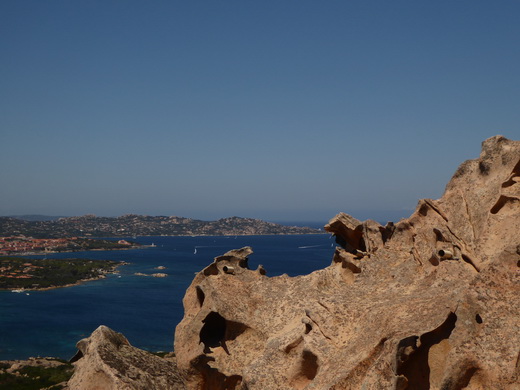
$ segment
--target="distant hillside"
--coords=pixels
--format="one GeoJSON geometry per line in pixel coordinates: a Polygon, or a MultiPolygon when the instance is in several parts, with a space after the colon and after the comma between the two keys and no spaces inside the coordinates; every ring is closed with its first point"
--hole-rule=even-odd
{"type": "Polygon", "coordinates": [[[94,215],[88,215],[77,217],[67,217],[54,220],[29,220],[11,217],[0,217],[0,236],[9,236],[22,235],[39,238],[78,237],[109,237],[152,236],[229,235],[313,234],[324,233],[318,229],[307,227],[288,226],[250,218],[232,217],[220,219],[216,221],[205,221],[173,216],[147,216],[130,214],[118,217],[98,217],[94,215]]]}
{"type": "Polygon", "coordinates": [[[26,221],[53,221],[62,218],[64,218],[64,216],[52,216],[35,214],[31,214],[29,215],[15,215],[9,216],[9,217],[26,221]]]}

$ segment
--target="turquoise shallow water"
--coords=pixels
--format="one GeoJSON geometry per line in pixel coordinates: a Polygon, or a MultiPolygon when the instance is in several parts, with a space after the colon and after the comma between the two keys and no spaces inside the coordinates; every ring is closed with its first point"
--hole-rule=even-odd
{"type": "Polygon", "coordinates": [[[124,334],[132,345],[151,351],[171,351],[173,347],[174,329],[183,316],[182,299],[195,274],[213,261],[213,258],[229,250],[246,246],[253,246],[254,254],[250,256],[249,265],[252,270],[262,263],[269,277],[286,273],[292,276],[306,274],[329,265],[334,251],[334,240],[325,235],[208,237],[139,237],[134,240],[146,245],[154,243],[156,247],[133,250],[81,252],[52,255],[58,258],[86,258],[127,261],[131,264],[119,268],[119,275],[111,275],[105,279],[89,282],[76,286],[45,291],[36,291],[29,294],[0,291],[0,360],[13,359],[24,359],[31,356],[53,356],[67,359],[74,355],[76,342],[85,337],[102,324],[124,334]],[[136,271],[148,274],[158,272],[169,274],[166,278],[135,276],[136,271]],[[166,270],[156,270],[157,266],[165,266],[166,270]]]}

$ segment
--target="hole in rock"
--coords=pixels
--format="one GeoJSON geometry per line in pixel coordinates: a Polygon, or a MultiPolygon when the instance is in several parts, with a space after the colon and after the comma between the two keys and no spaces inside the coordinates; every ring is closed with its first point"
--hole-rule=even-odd
{"type": "Polygon", "coordinates": [[[432,255],[429,260],[432,265],[437,266],[440,264],[438,257],[434,255],[432,255]]]}
{"type": "Polygon", "coordinates": [[[446,250],[442,250],[442,249],[438,251],[438,255],[441,259],[445,260],[449,260],[453,258],[453,255],[452,251],[446,250]]]}
{"type": "Polygon", "coordinates": [[[250,328],[246,325],[238,322],[230,321],[226,320],[226,327],[225,340],[234,340],[243,333],[250,328]]]}
{"type": "Polygon", "coordinates": [[[396,358],[396,374],[405,376],[408,382],[408,389],[416,389],[425,390],[430,389],[430,368],[428,364],[428,356],[430,348],[434,345],[439,343],[443,340],[449,338],[455,326],[458,317],[454,313],[450,313],[445,321],[437,328],[418,337],[414,336],[402,339],[398,346],[398,352],[396,358]],[[417,348],[417,339],[420,339],[420,344],[417,348]]]}
{"type": "Polygon", "coordinates": [[[384,226],[386,227],[380,227],[379,230],[380,230],[383,243],[385,243],[389,240],[391,239],[395,230],[395,225],[393,222],[389,222],[384,226]]]}
{"type": "Polygon", "coordinates": [[[466,389],[470,382],[473,376],[478,370],[478,368],[472,365],[470,365],[470,366],[464,369],[461,375],[456,381],[451,388],[453,390],[461,390],[466,389]]]}
{"type": "Polygon", "coordinates": [[[242,377],[238,375],[227,376],[209,365],[210,362],[215,360],[206,356],[198,356],[191,364],[202,374],[203,380],[200,389],[203,390],[232,390],[241,388],[242,377]]]}
{"type": "Polygon", "coordinates": [[[514,179],[520,176],[520,159],[512,171],[512,172],[509,179],[505,182],[502,185],[503,188],[509,187],[514,185],[517,181],[514,179]]]}
{"type": "Polygon", "coordinates": [[[342,268],[345,269],[347,268],[354,273],[361,273],[361,269],[356,265],[346,260],[343,260],[342,263],[342,268]]]}
{"type": "Polygon", "coordinates": [[[396,372],[399,372],[399,368],[407,361],[411,353],[416,350],[417,340],[420,338],[417,336],[412,336],[404,338],[400,341],[397,347],[396,366],[397,367],[396,372]]]}
{"type": "Polygon", "coordinates": [[[490,212],[493,214],[497,214],[503,208],[507,205],[514,210],[520,201],[520,200],[514,197],[504,196],[506,195],[501,195],[499,199],[496,203],[491,209],[490,212]]]}
{"type": "Polygon", "coordinates": [[[311,332],[312,328],[312,326],[310,324],[306,323],[305,324],[305,334],[309,334],[311,332]]]}
{"type": "Polygon", "coordinates": [[[507,201],[508,198],[507,197],[502,195],[496,203],[491,209],[490,211],[492,214],[496,214],[500,211],[507,201]]]}
{"type": "Polygon", "coordinates": [[[258,271],[260,275],[266,275],[266,270],[262,267],[264,266],[260,265],[257,267],[257,271],[258,271]]]}
{"type": "Polygon", "coordinates": [[[309,351],[303,351],[302,360],[301,373],[310,380],[314,379],[317,373],[318,369],[317,356],[309,351]]]}
{"type": "Polygon", "coordinates": [[[304,350],[301,358],[300,365],[296,374],[291,383],[293,387],[299,390],[304,389],[316,376],[319,368],[317,356],[313,353],[307,350],[304,350]]]}
{"type": "Polygon", "coordinates": [[[361,237],[359,241],[359,248],[354,248],[357,249],[358,249],[364,252],[366,251],[366,247],[365,240],[361,237]]]}
{"type": "Polygon", "coordinates": [[[200,307],[202,307],[205,299],[205,295],[203,291],[200,286],[197,286],[196,289],[197,298],[199,303],[200,307]]]}
{"type": "Polygon", "coordinates": [[[247,269],[249,269],[248,258],[246,257],[247,258],[240,259],[238,263],[240,267],[247,269]]]}
{"type": "Polygon", "coordinates": [[[478,324],[482,324],[483,322],[483,321],[480,315],[477,312],[475,319],[478,324]]]}
{"type": "Polygon", "coordinates": [[[361,225],[353,229],[345,229],[344,231],[335,233],[335,237],[336,243],[346,250],[354,254],[356,250],[366,251],[366,246],[365,242],[363,238],[363,228],[361,225]]]}
{"type": "Polygon", "coordinates": [[[364,240],[362,237],[358,237],[360,238],[354,241],[346,241],[342,240],[343,244],[339,242],[336,243],[340,244],[344,249],[352,253],[356,253],[357,249],[358,250],[365,252],[366,250],[366,245],[364,240]]]}
{"type": "Polygon", "coordinates": [[[447,242],[447,241],[439,229],[435,228],[433,230],[435,234],[436,238],[436,241],[447,242]]]}
{"type": "Polygon", "coordinates": [[[336,234],[334,237],[335,237],[335,242],[341,247],[345,249],[347,244],[347,241],[342,237],[336,234]]]}
{"type": "Polygon", "coordinates": [[[200,340],[204,345],[204,353],[211,353],[210,348],[222,347],[229,355],[229,351],[227,350],[226,341],[234,340],[249,328],[247,325],[237,322],[227,320],[218,313],[216,312],[210,312],[203,321],[204,324],[199,334],[200,340]]]}
{"type": "Polygon", "coordinates": [[[220,346],[224,340],[226,332],[226,320],[219,314],[215,312],[210,312],[203,321],[204,324],[199,334],[200,340],[205,346],[204,350],[205,354],[210,352],[210,348],[214,348],[220,346]]]}
{"type": "Polygon", "coordinates": [[[83,351],[78,350],[74,356],[69,360],[69,363],[73,363],[79,360],[84,356],[82,352],[83,351]]]}
{"type": "Polygon", "coordinates": [[[216,275],[218,275],[219,272],[217,267],[215,263],[212,263],[212,264],[204,269],[203,272],[205,276],[216,275]]]}
{"type": "Polygon", "coordinates": [[[474,263],[471,259],[470,257],[465,254],[462,254],[461,256],[463,260],[464,261],[469,264],[478,272],[480,272],[476,265],[474,263]]]}
{"type": "MultiPolygon", "coordinates": [[[[233,375],[225,378],[225,385],[224,389],[236,389],[240,388],[246,390],[247,390],[247,387],[242,387],[238,386],[241,385],[242,381],[242,376],[238,375],[233,375]]],[[[210,389],[213,390],[213,388],[210,389]]]]}

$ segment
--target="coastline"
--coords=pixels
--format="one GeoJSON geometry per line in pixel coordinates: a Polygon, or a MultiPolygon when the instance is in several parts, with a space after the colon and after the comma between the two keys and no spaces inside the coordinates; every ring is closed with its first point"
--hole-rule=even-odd
{"type": "MultiPolygon", "coordinates": [[[[153,245],[133,245],[128,247],[112,248],[99,248],[89,249],[85,248],[68,250],[53,250],[31,251],[27,251],[19,252],[15,251],[3,252],[0,256],[41,256],[49,254],[62,253],[88,252],[93,251],[118,251],[149,248],[156,247],[153,245]]],[[[138,237],[195,237],[243,237],[266,236],[294,236],[303,235],[310,236],[330,234],[330,233],[321,230],[317,232],[301,233],[254,233],[232,234],[189,234],[167,235],[140,235],[132,237],[134,239],[138,237]]],[[[104,239],[106,240],[130,238],[130,236],[124,236],[96,237],[88,236],[90,237],[81,236],[80,239],[86,239],[97,240],[104,239]]]]}
{"type": "Polygon", "coordinates": [[[125,262],[121,262],[118,264],[113,266],[111,270],[104,272],[100,274],[96,277],[81,279],[75,282],[62,285],[55,286],[51,286],[39,288],[38,287],[34,288],[0,288],[0,291],[10,291],[16,293],[24,293],[32,291],[44,291],[70,287],[77,286],[89,282],[104,279],[109,275],[118,274],[117,269],[121,266],[127,265],[131,263],[125,262]]]}
{"type": "Polygon", "coordinates": [[[43,251],[21,252],[11,252],[5,255],[0,255],[0,256],[40,256],[50,254],[69,253],[82,252],[105,251],[120,251],[136,249],[142,249],[150,246],[143,245],[127,248],[117,248],[105,249],[101,248],[97,249],[88,249],[74,250],[52,251],[43,251]]]}
{"type": "Polygon", "coordinates": [[[25,359],[30,356],[55,356],[66,360],[76,353],[75,343],[88,335],[99,325],[104,324],[126,335],[134,346],[151,351],[169,351],[172,344],[172,328],[183,318],[182,300],[187,287],[192,282],[194,275],[226,251],[249,245],[256,251],[250,260],[251,269],[262,263],[271,277],[287,273],[292,276],[307,274],[324,266],[321,257],[331,258],[333,252],[329,235],[250,235],[246,237],[207,237],[140,237],[136,241],[146,245],[154,242],[158,247],[135,251],[85,252],[78,254],[57,254],[51,257],[120,260],[128,262],[127,266],[118,269],[120,276],[107,274],[105,279],[91,282],[80,280],[73,284],[84,284],[73,288],[61,288],[65,283],[56,286],[50,291],[30,291],[18,295],[10,290],[0,292],[2,304],[0,308],[6,314],[0,322],[0,330],[4,337],[0,352],[1,359],[25,359]],[[133,276],[137,272],[145,273],[166,272],[170,276],[162,278],[133,276]],[[155,313],[160,313],[161,321],[149,321],[155,313]],[[308,249],[298,249],[301,245],[318,246],[308,249]],[[194,254],[194,246],[203,246],[194,254]],[[153,330],[153,337],[143,336],[153,330]],[[165,266],[165,271],[155,269],[159,266],[165,266]]]}
{"type": "Polygon", "coordinates": [[[21,293],[33,291],[44,291],[56,289],[60,288],[64,288],[76,286],[82,284],[86,282],[98,280],[106,278],[106,277],[107,276],[103,275],[102,276],[95,278],[84,279],[80,280],[77,282],[60,286],[54,286],[42,288],[27,288],[29,289],[21,288],[20,289],[14,288],[13,289],[7,288],[0,288],[0,291],[10,291],[16,293],[21,293]]]}

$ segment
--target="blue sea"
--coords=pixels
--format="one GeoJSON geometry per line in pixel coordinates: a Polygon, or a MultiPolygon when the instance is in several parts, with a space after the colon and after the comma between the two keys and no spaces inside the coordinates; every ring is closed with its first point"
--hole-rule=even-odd
{"type": "Polygon", "coordinates": [[[254,252],[248,259],[251,270],[262,264],[270,277],[286,273],[292,276],[306,274],[329,265],[334,251],[334,240],[327,234],[317,235],[263,236],[242,236],[232,237],[214,236],[180,237],[147,237],[127,238],[142,244],[156,246],[132,250],[114,251],[96,251],[54,254],[53,258],[85,258],[124,261],[131,264],[119,267],[119,274],[110,275],[106,278],[71,287],[25,293],[14,293],[10,291],[0,291],[0,360],[15,359],[25,359],[32,356],[51,356],[68,359],[76,353],[76,341],[89,336],[99,325],[105,325],[124,334],[132,345],[150,351],[172,351],[175,327],[183,317],[182,299],[195,274],[211,263],[214,258],[232,249],[251,246],[254,252]],[[158,272],[169,274],[164,278],[158,278],[133,275],[137,273],[153,274],[158,272]],[[158,266],[165,266],[165,270],[157,270],[158,266]]]}

